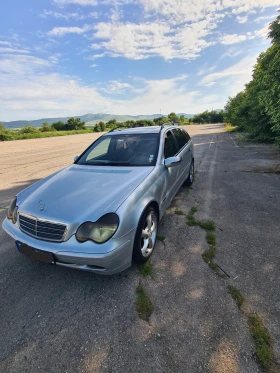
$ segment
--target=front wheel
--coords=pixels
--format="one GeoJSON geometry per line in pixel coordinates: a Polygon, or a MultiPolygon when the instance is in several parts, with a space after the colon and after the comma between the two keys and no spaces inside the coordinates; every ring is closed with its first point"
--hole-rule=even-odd
{"type": "Polygon", "coordinates": [[[139,264],[144,263],[149,259],[153,252],[156,241],[158,225],[158,217],[157,213],[153,207],[148,207],[141,216],[136,233],[133,251],[133,258],[135,262],[139,264]]]}
{"type": "Polygon", "coordinates": [[[186,181],[186,185],[189,186],[191,186],[194,180],[194,158],[191,163],[188,177],[186,181]]]}

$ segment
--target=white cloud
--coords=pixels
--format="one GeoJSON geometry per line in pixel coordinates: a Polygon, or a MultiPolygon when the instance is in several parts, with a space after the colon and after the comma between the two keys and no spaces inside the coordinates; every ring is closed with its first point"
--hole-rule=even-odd
{"type": "Polygon", "coordinates": [[[213,71],[217,68],[217,65],[210,66],[210,67],[206,64],[204,64],[198,71],[196,75],[199,76],[205,75],[213,71]]]}
{"type": "MultiPolygon", "coordinates": [[[[105,87],[98,89],[108,94],[121,94],[128,90],[132,90],[133,88],[130,84],[121,82],[116,80],[111,80],[113,81],[106,82],[106,83],[105,87]]],[[[102,84],[103,86],[105,85],[103,84],[102,84]]]]}
{"type": "Polygon", "coordinates": [[[261,16],[255,19],[254,18],[254,22],[259,23],[265,20],[270,20],[275,19],[275,15],[270,15],[272,16],[261,16]]]}
{"type": "Polygon", "coordinates": [[[83,6],[87,6],[89,5],[94,6],[98,5],[98,1],[96,0],[53,0],[53,2],[57,4],[62,6],[71,4],[75,4],[83,6]]]}
{"type": "Polygon", "coordinates": [[[244,35],[230,34],[225,34],[219,38],[220,43],[225,45],[229,45],[238,43],[247,39],[248,38],[244,35]]]}
{"type": "Polygon", "coordinates": [[[242,24],[247,22],[248,18],[248,16],[237,16],[237,18],[236,18],[238,22],[238,23],[242,24]]]}
{"type": "Polygon", "coordinates": [[[9,47],[10,45],[11,47],[11,43],[6,41],[0,41],[0,45],[5,45],[9,47]]]}
{"type": "Polygon", "coordinates": [[[267,39],[269,31],[269,24],[266,24],[264,27],[259,30],[255,32],[255,35],[258,37],[260,37],[264,39],[267,39]]]}
{"type": "Polygon", "coordinates": [[[97,12],[93,12],[81,14],[82,13],[75,12],[69,13],[71,12],[57,12],[44,10],[43,13],[40,14],[40,17],[45,18],[49,17],[53,17],[57,19],[72,20],[82,20],[86,19],[91,18],[97,19],[99,17],[99,13],[97,12]]]}
{"type": "Polygon", "coordinates": [[[112,22],[116,22],[121,20],[123,17],[123,13],[122,9],[121,9],[117,7],[111,9],[109,18],[110,18],[112,22]]]}
{"type": "Polygon", "coordinates": [[[218,86],[220,91],[222,86],[227,95],[235,95],[240,91],[244,89],[244,85],[250,81],[252,76],[253,68],[255,64],[258,53],[254,53],[244,58],[237,63],[221,71],[207,75],[199,82],[200,85],[209,87],[210,86],[218,86]]]}
{"type": "Polygon", "coordinates": [[[86,25],[82,27],[56,27],[54,28],[50,31],[48,33],[49,36],[58,36],[58,37],[62,36],[66,34],[72,33],[77,34],[83,34],[89,30],[90,30],[90,26],[86,25]]]}
{"type": "Polygon", "coordinates": [[[144,23],[140,24],[128,23],[118,23],[114,24],[102,23],[98,23],[94,28],[96,30],[93,37],[96,42],[92,44],[92,49],[103,49],[105,54],[114,57],[123,56],[130,59],[143,59],[155,56],[160,56],[168,60],[173,58],[188,59],[197,57],[202,50],[214,43],[204,39],[212,29],[213,25],[210,19],[191,24],[187,24],[175,30],[169,25],[163,22],[144,23]]]}
{"type": "Polygon", "coordinates": [[[95,64],[91,64],[90,67],[93,68],[97,67],[99,65],[95,64]]]}
{"type": "Polygon", "coordinates": [[[207,96],[204,100],[203,107],[200,101],[195,99],[199,93],[187,88],[187,75],[178,76],[172,79],[156,80],[134,79],[136,86],[140,84],[141,88],[134,87],[128,82],[113,81],[108,83],[108,89],[115,92],[123,90],[130,90],[134,91],[134,97],[127,99],[106,98],[97,90],[96,85],[85,85],[76,77],[57,74],[50,71],[53,66],[51,61],[29,56],[7,56],[0,63],[0,104],[1,120],[6,121],[20,119],[36,119],[43,117],[72,116],[89,112],[98,112],[120,114],[150,114],[161,111],[167,113],[172,111],[183,112],[187,111],[196,112],[207,107],[207,96]]]}
{"type": "Polygon", "coordinates": [[[13,53],[28,54],[29,52],[28,50],[20,49],[11,48],[7,47],[0,47],[0,53],[13,53]]]}
{"type": "Polygon", "coordinates": [[[219,12],[223,12],[228,9],[231,9],[234,14],[239,14],[243,12],[255,12],[255,9],[261,9],[279,5],[279,0],[225,0],[221,1],[211,0],[190,0],[186,1],[170,0],[139,0],[143,7],[146,13],[159,14],[166,18],[167,20],[179,23],[183,23],[187,21],[196,21],[202,19],[209,14],[215,15],[219,12]]]}
{"type": "Polygon", "coordinates": [[[231,47],[229,48],[222,54],[221,59],[222,59],[226,57],[234,58],[243,53],[243,52],[239,47],[238,49],[235,47],[231,47]]]}

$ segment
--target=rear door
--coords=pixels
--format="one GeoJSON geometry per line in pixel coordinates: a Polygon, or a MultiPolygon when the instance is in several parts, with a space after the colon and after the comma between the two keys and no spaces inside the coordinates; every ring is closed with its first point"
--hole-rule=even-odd
{"type": "Polygon", "coordinates": [[[192,158],[192,153],[190,137],[185,131],[179,128],[177,128],[172,130],[174,136],[176,140],[178,145],[179,151],[177,155],[181,157],[182,161],[180,165],[178,177],[178,180],[180,184],[181,185],[187,177],[189,173],[189,170],[192,158]]]}

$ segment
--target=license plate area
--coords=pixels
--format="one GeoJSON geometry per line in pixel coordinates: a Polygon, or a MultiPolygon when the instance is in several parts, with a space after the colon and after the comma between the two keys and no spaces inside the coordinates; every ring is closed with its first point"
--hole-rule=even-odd
{"type": "Polygon", "coordinates": [[[41,251],[29,246],[29,245],[21,243],[19,246],[19,251],[23,254],[35,260],[46,263],[50,264],[54,264],[55,263],[53,254],[48,252],[41,251]]]}

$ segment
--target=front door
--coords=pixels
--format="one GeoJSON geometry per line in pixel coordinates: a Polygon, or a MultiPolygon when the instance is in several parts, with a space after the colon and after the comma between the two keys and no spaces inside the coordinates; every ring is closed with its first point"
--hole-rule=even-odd
{"type": "MultiPolygon", "coordinates": [[[[164,175],[165,179],[162,203],[162,210],[164,211],[169,205],[171,201],[175,195],[178,189],[178,178],[180,167],[179,165],[173,167],[167,168],[165,166],[164,175]]],[[[166,159],[170,157],[174,157],[178,152],[178,147],[175,139],[170,129],[165,135],[164,154],[164,158],[166,159]]]]}

